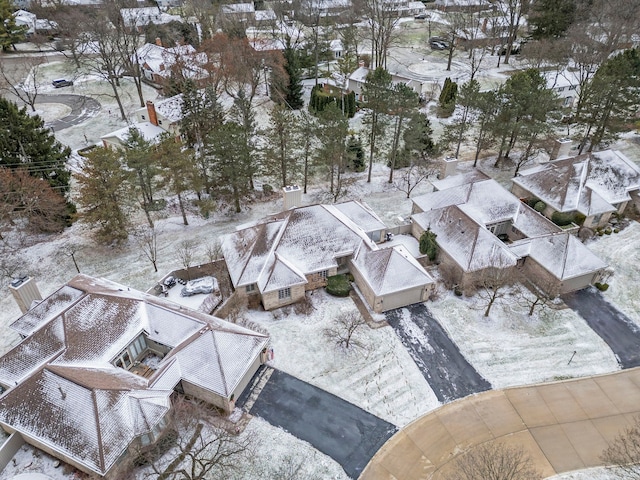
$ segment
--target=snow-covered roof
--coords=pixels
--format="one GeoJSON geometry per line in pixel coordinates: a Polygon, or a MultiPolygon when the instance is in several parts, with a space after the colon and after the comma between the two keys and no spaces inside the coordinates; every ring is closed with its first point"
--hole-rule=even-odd
{"type": "Polygon", "coordinates": [[[574,236],[566,231],[549,235],[525,239],[515,242],[511,247],[514,252],[527,255],[560,280],[565,280],[587,274],[591,274],[597,271],[604,269],[607,265],[574,236]]]}
{"type": "Polygon", "coordinates": [[[170,408],[169,397],[174,387],[181,379],[226,398],[235,389],[269,340],[266,336],[210,316],[177,305],[170,301],[135,291],[109,281],[79,275],[14,323],[17,330],[28,335],[22,342],[0,358],[0,381],[8,390],[0,399],[0,422],[20,432],[27,438],[43,444],[101,475],[108,472],[135,437],[152,429],[170,408]],[[148,379],[114,365],[114,361],[140,334],[170,349],[148,379]]]}
{"type": "Polygon", "coordinates": [[[258,22],[263,22],[274,21],[278,18],[277,17],[275,13],[272,9],[269,9],[265,10],[256,10],[255,13],[255,20],[258,22]]]}
{"type": "Polygon", "coordinates": [[[336,258],[351,255],[357,250],[362,242],[373,244],[366,234],[365,228],[371,228],[379,219],[363,205],[342,205],[338,206],[334,205],[316,205],[291,209],[252,226],[223,237],[222,244],[223,254],[234,286],[238,287],[256,283],[261,292],[288,287],[306,282],[305,275],[325,270],[337,266],[336,258]],[[353,219],[343,213],[341,208],[350,214],[353,219]],[[363,221],[362,227],[356,222],[363,221]]]}
{"type": "Polygon", "coordinates": [[[183,104],[183,98],[182,94],[181,94],[159,101],[154,104],[156,112],[168,120],[173,123],[182,120],[183,114],[182,110],[183,104]]]}
{"type": "Polygon", "coordinates": [[[630,200],[629,192],[640,189],[640,169],[619,151],[605,149],[605,151],[589,153],[570,158],[553,161],[534,169],[522,171],[513,179],[513,183],[532,193],[557,211],[564,212],[577,211],[588,216],[614,211],[617,204],[630,200]]]}
{"type": "Polygon", "coordinates": [[[128,140],[130,131],[133,128],[137,129],[145,140],[151,142],[157,141],[160,136],[166,133],[166,131],[160,127],[149,122],[140,122],[122,128],[113,132],[107,134],[101,137],[101,139],[117,138],[122,144],[128,140]]]}
{"type": "Polygon", "coordinates": [[[225,14],[252,13],[256,11],[253,3],[236,3],[234,4],[230,4],[222,5],[222,12],[225,14]]]}
{"type": "Polygon", "coordinates": [[[363,244],[354,257],[352,263],[359,271],[376,296],[381,296],[433,283],[433,279],[407,250],[403,245],[397,245],[392,248],[372,249],[363,244]]]}
{"type": "Polygon", "coordinates": [[[443,190],[447,189],[490,179],[491,178],[478,169],[474,169],[468,172],[449,176],[442,179],[432,180],[431,182],[435,190],[443,190]]]}
{"type": "MultiPolygon", "coordinates": [[[[475,181],[475,177],[470,176],[466,179],[473,183],[465,183],[422,195],[412,199],[415,206],[424,211],[437,209],[452,205],[457,205],[472,218],[486,226],[511,219],[517,214],[521,202],[513,195],[502,187],[494,179],[475,181]]],[[[454,185],[454,179],[448,182],[454,185]]],[[[461,183],[465,178],[460,178],[461,183]]]]}
{"type": "Polygon", "coordinates": [[[412,216],[413,221],[425,230],[429,229],[435,233],[438,246],[443,250],[466,272],[472,272],[491,267],[500,268],[508,268],[516,265],[518,257],[509,250],[506,245],[479,223],[472,218],[459,207],[455,205],[452,205],[419,213],[412,216]]]}
{"type": "Polygon", "coordinates": [[[562,229],[546,218],[546,217],[524,203],[521,203],[518,211],[513,220],[513,226],[518,229],[521,233],[527,237],[532,237],[556,233],[562,231],[562,229]]]}
{"type": "Polygon", "coordinates": [[[147,25],[151,23],[158,24],[164,24],[173,21],[182,21],[181,17],[177,15],[172,15],[162,12],[159,7],[139,7],[135,8],[120,8],[120,14],[125,24],[130,27],[138,27],[147,25]]]}
{"type": "Polygon", "coordinates": [[[197,53],[195,48],[189,44],[166,48],[162,46],[151,43],[146,43],[138,49],[132,57],[132,62],[137,63],[147,70],[158,76],[167,77],[171,75],[172,67],[179,63],[182,75],[186,78],[194,78],[196,79],[205,77],[207,73],[202,66],[207,63],[208,59],[206,53],[197,53]]]}
{"type": "Polygon", "coordinates": [[[367,233],[382,230],[386,228],[386,226],[373,210],[366,204],[361,202],[350,201],[334,205],[334,207],[367,233]]]}

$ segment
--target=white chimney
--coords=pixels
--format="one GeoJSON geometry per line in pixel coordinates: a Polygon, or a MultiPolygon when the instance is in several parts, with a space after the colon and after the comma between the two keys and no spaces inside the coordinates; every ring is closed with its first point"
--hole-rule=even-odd
{"type": "Polygon", "coordinates": [[[569,157],[572,144],[572,140],[568,138],[555,139],[552,151],[550,155],[550,160],[556,160],[556,159],[569,157]]]}
{"type": "Polygon", "coordinates": [[[444,171],[443,178],[456,174],[458,162],[458,158],[456,157],[446,157],[444,160],[444,171]]]}
{"type": "Polygon", "coordinates": [[[29,310],[34,302],[41,301],[42,297],[36,284],[34,279],[30,277],[20,277],[13,280],[9,286],[9,288],[12,294],[23,314],[29,310]]]}
{"type": "Polygon", "coordinates": [[[283,188],[283,192],[284,210],[302,206],[302,191],[300,187],[296,185],[286,186],[283,188]]]}

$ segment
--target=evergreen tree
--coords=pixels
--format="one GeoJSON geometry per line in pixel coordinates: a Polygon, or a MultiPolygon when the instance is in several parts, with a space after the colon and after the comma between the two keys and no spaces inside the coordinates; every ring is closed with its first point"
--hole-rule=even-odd
{"type": "Polygon", "coordinates": [[[291,45],[290,39],[287,36],[286,45],[283,53],[285,60],[284,68],[288,76],[288,82],[286,90],[285,100],[291,109],[296,110],[301,108],[304,104],[302,96],[303,94],[303,90],[301,74],[301,70],[299,63],[298,55],[296,51],[291,45]]]}
{"type": "Polygon", "coordinates": [[[585,88],[582,107],[576,114],[578,123],[583,127],[583,135],[580,154],[588,143],[590,152],[601,143],[615,138],[618,133],[625,130],[636,115],[640,104],[640,52],[637,48],[625,51],[609,59],[599,68],[591,81],[585,88]]]}
{"type": "Polygon", "coordinates": [[[277,104],[270,113],[270,122],[265,136],[266,144],[264,150],[264,168],[267,175],[277,178],[282,187],[291,185],[299,172],[299,167],[298,158],[294,151],[293,146],[295,123],[295,117],[291,111],[286,106],[277,104]]]}
{"type": "Polygon", "coordinates": [[[131,177],[130,182],[133,187],[132,191],[136,193],[140,204],[145,213],[150,226],[154,226],[151,218],[150,214],[154,201],[153,195],[155,190],[155,178],[159,171],[152,147],[151,142],[145,139],[140,131],[134,127],[130,127],[125,143],[124,158],[126,166],[130,169],[131,177]]]}
{"type": "Polygon", "coordinates": [[[545,38],[557,38],[565,36],[567,31],[574,21],[576,13],[576,0],[536,0],[532,5],[532,10],[529,16],[529,23],[532,27],[532,39],[539,40],[545,38]]]}
{"type": "Polygon", "coordinates": [[[16,104],[0,97],[0,165],[12,168],[22,167],[27,169],[31,175],[46,180],[56,190],[63,194],[69,190],[70,172],[65,165],[71,153],[71,149],[60,144],[52,133],[44,125],[44,121],[38,116],[30,116],[24,106],[21,110],[16,104]]]}
{"type": "Polygon", "coordinates": [[[28,29],[26,26],[20,26],[16,24],[14,15],[15,8],[11,0],[0,0],[0,45],[3,51],[7,51],[11,48],[15,49],[15,44],[24,40],[28,29]]]}
{"type": "Polygon", "coordinates": [[[457,83],[453,82],[448,76],[445,80],[441,93],[439,97],[439,111],[442,116],[447,117],[453,114],[455,108],[456,102],[457,90],[458,88],[457,83]]]}
{"type": "Polygon", "coordinates": [[[428,229],[422,233],[419,242],[419,249],[420,253],[427,255],[430,261],[435,261],[437,254],[437,248],[438,248],[436,240],[437,235],[433,232],[428,229]]]}
{"type": "Polygon", "coordinates": [[[186,213],[184,194],[189,191],[198,190],[200,186],[198,173],[193,158],[193,151],[189,149],[185,149],[182,144],[169,134],[165,134],[156,149],[157,161],[161,168],[161,185],[169,190],[172,194],[176,195],[183,220],[183,225],[189,225],[186,213]]]}
{"type": "Polygon", "coordinates": [[[181,131],[186,138],[185,142],[188,148],[194,151],[195,158],[201,177],[201,182],[207,195],[211,193],[211,177],[210,166],[203,152],[203,145],[210,132],[223,123],[224,113],[219,101],[215,90],[212,86],[208,86],[201,90],[197,89],[193,82],[187,82],[187,87],[183,95],[183,117],[181,121],[181,131]]]}
{"type": "Polygon", "coordinates": [[[351,134],[347,143],[347,163],[346,168],[356,172],[360,172],[364,171],[366,166],[365,159],[365,154],[361,139],[351,134]]]}
{"type": "Polygon", "coordinates": [[[406,129],[403,135],[404,146],[403,155],[400,156],[400,160],[396,166],[398,168],[406,167],[413,163],[424,165],[428,164],[437,152],[437,148],[432,138],[433,131],[430,125],[430,121],[424,113],[417,111],[410,116],[406,129]]]}
{"type": "Polygon", "coordinates": [[[412,112],[417,111],[418,97],[416,93],[409,87],[402,82],[393,86],[390,98],[390,109],[394,115],[393,139],[390,154],[389,164],[390,170],[389,183],[393,183],[393,174],[396,167],[398,157],[400,150],[400,142],[404,127],[404,123],[407,118],[411,116],[412,112]]]}
{"type": "Polygon", "coordinates": [[[464,138],[465,134],[471,125],[477,112],[476,104],[480,93],[480,84],[474,79],[464,83],[461,87],[457,96],[457,105],[459,108],[459,112],[453,122],[445,126],[445,132],[442,141],[446,144],[455,144],[456,148],[454,156],[458,158],[461,145],[464,138]]]}
{"type": "Polygon", "coordinates": [[[319,114],[319,130],[318,137],[320,142],[320,146],[316,151],[316,157],[318,164],[325,166],[329,172],[330,188],[330,192],[334,201],[344,194],[345,187],[342,174],[344,170],[346,162],[346,140],[348,133],[348,122],[336,104],[330,104],[326,109],[319,114]]]}
{"type": "Polygon", "coordinates": [[[91,225],[97,228],[96,235],[99,241],[109,244],[114,242],[118,243],[127,239],[129,222],[129,200],[131,196],[128,172],[122,168],[118,152],[100,147],[89,153],[83,167],[83,172],[77,176],[80,187],[78,201],[83,208],[83,218],[91,225]]]}
{"type": "Polygon", "coordinates": [[[385,120],[384,115],[388,113],[389,109],[389,96],[392,86],[392,79],[391,74],[382,67],[378,67],[373,71],[369,72],[366,77],[365,83],[362,88],[362,96],[364,99],[364,106],[367,110],[363,119],[363,124],[368,126],[369,154],[369,164],[367,182],[371,182],[372,167],[374,154],[377,153],[378,143],[379,137],[384,134],[385,120]]]}
{"type": "Polygon", "coordinates": [[[248,176],[248,187],[252,190],[254,187],[253,181],[254,175],[260,170],[259,156],[255,154],[256,147],[254,138],[256,134],[255,115],[250,97],[245,94],[244,90],[240,90],[237,97],[234,99],[234,103],[229,112],[229,119],[241,128],[242,135],[241,142],[237,147],[237,155],[236,162],[243,165],[242,169],[248,176]]]}

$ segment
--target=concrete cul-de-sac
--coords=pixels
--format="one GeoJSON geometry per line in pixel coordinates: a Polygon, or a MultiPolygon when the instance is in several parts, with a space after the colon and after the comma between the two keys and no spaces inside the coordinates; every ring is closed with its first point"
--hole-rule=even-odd
{"type": "Polygon", "coordinates": [[[536,468],[546,477],[560,473],[603,465],[600,456],[609,443],[626,427],[632,424],[636,415],[640,414],[640,367],[610,374],[567,381],[486,392],[464,398],[446,405],[416,420],[394,435],[376,454],[360,476],[360,480],[378,480],[394,478],[405,480],[422,479],[444,479],[453,466],[456,456],[477,445],[487,442],[503,442],[513,446],[521,446],[534,462],[536,468]]]}

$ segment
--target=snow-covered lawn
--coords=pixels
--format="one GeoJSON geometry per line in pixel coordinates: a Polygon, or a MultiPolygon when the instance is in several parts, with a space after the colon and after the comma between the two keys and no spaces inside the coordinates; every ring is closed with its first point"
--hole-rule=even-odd
{"type": "Polygon", "coordinates": [[[614,270],[614,274],[608,281],[609,287],[607,291],[603,293],[604,297],[640,325],[640,296],[637,288],[640,275],[640,224],[634,221],[628,226],[619,232],[599,237],[588,243],[588,247],[597,255],[611,266],[614,270]]]}
{"type": "Polygon", "coordinates": [[[468,298],[456,296],[448,292],[440,298],[428,303],[428,307],[458,346],[465,357],[496,389],[512,386],[544,382],[616,371],[619,367],[614,354],[602,339],[592,331],[576,313],[569,309],[538,308],[532,317],[528,317],[528,307],[519,305],[516,298],[510,298],[492,307],[489,317],[484,317],[485,303],[477,296],[468,298]],[[574,351],[575,355],[569,364],[574,351]]]}
{"type": "Polygon", "coordinates": [[[351,346],[348,350],[336,346],[335,341],[325,336],[324,332],[339,314],[357,310],[351,298],[332,297],[319,289],[311,296],[313,311],[310,315],[296,314],[292,307],[273,312],[249,312],[250,318],[266,328],[270,333],[276,356],[270,364],[277,368],[334,394],[397,426],[401,427],[440,405],[435,395],[394,332],[390,327],[372,329],[366,325],[359,326],[354,336],[365,348],[351,346]]]}

